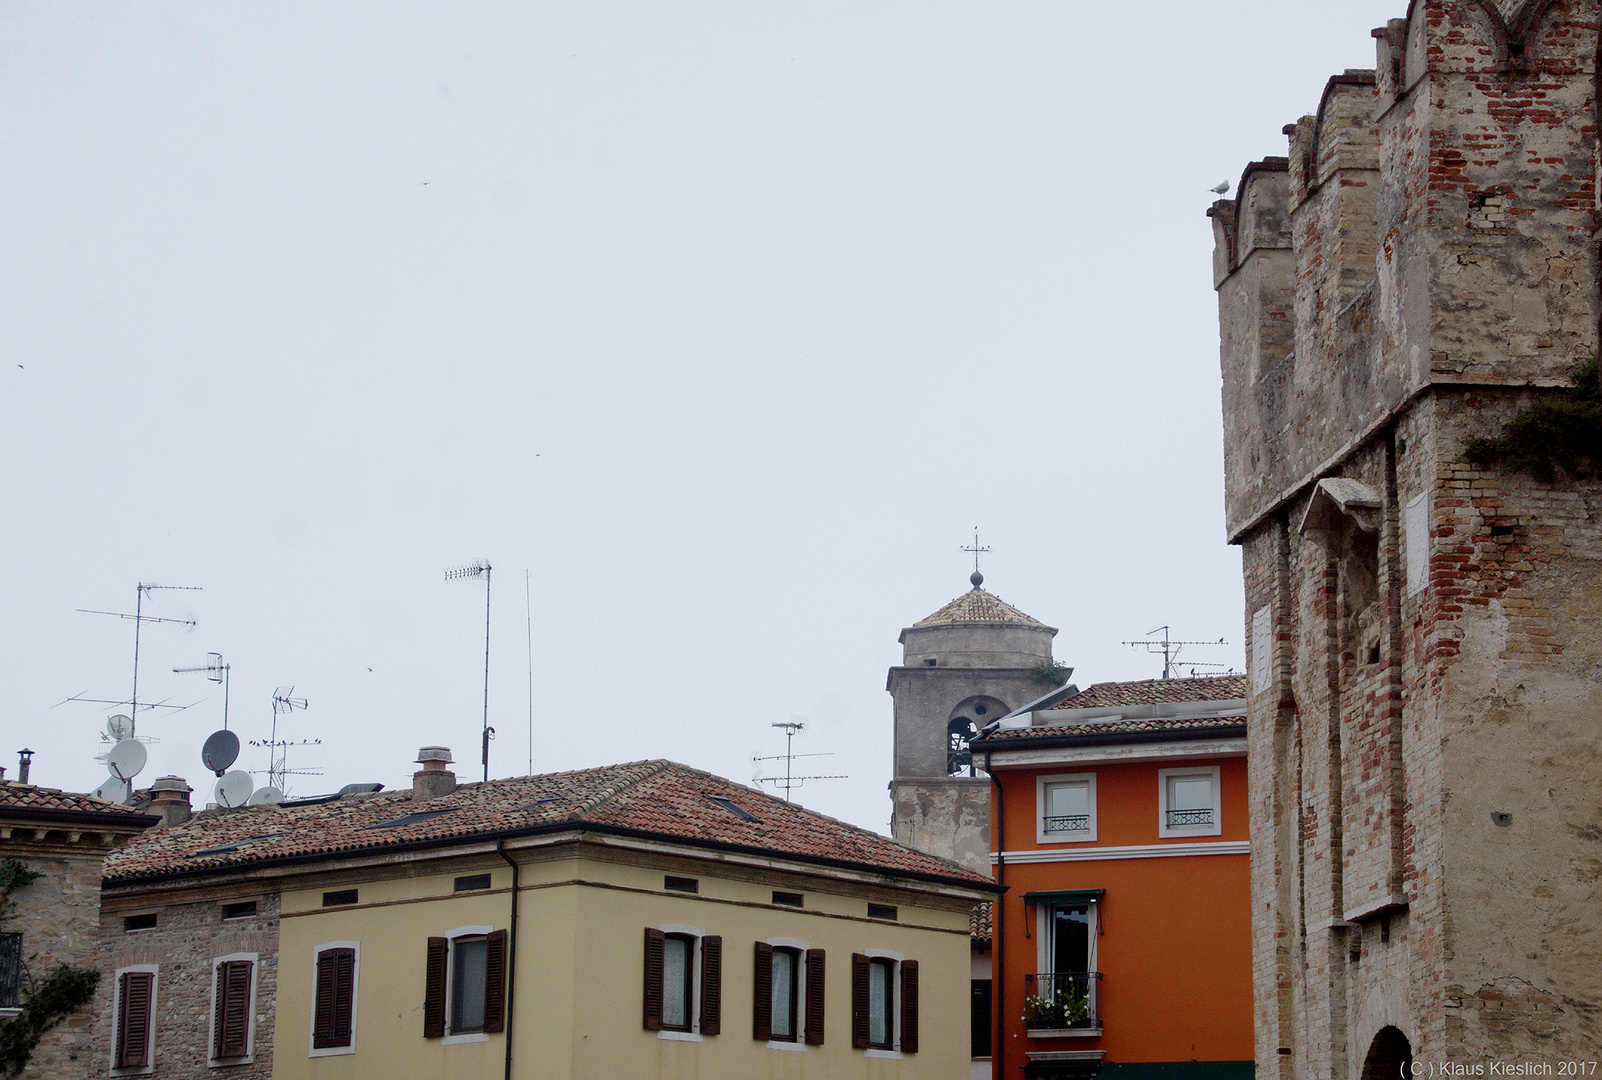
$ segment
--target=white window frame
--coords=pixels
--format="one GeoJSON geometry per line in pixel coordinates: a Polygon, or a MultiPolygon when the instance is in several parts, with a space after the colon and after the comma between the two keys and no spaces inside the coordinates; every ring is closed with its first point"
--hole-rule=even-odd
{"type": "Polygon", "coordinates": [[[901,1048],[901,983],[902,965],[905,959],[904,954],[888,950],[868,949],[863,952],[870,959],[888,959],[893,961],[890,980],[887,1024],[892,1036],[890,1042],[893,1049],[887,1050],[869,1047],[863,1051],[867,1058],[899,1060],[905,1058],[901,1048]]]}
{"type": "Polygon", "coordinates": [[[360,941],[340,940],[319,944],[312,949],[312,988],[308,1037],[308,1056],[314,1058],[354,1054],[356,1050],[357,1018],[359,999],[359,983],[361,960],[360,941]],[[321,952],[338,948],[350,948],[354,952],[352,978],[351,1039],[349,1047],[315,1048],[316,1026],[316,986],[318,957],[321,952]]]}
{"type": "Polygon", "coordinates": [[[446,1026],[446,1034],[440,1041],[442,1046],[489,1041],[489,1033],[481,1031],[458,1034],[453,1033],[451,1028],[456,950],[456,938],[486,936],[495,931],[493,926],[471,925],[456,928],[446,933],[447,945],[447,962],[445,976],[444,1018],[446,1026]]]}
{"type": "Polygon", "coordinates": [[[161,979],[158,964],[137,964],[116,969],[113,980],[113,997],[111,1017],[111,1034],[108,1067],[109,1074],[113,1076],[126,1076],[147,1075],[154,1072],[156,1063],[155,1044],[158,1026],[157,1017],[161,979]],[[119,1033],[117,1019],[120,1015],[122,984],[121,978],[125,973],[147,972],[152,974],[150,1031],[146,1049],[147,1065],[134,1068],[116,1068],[119,1033]]]}
{"type": "Polygon", "coordinates": [[[766,943],[775,949],[784,948],[798,951],[795,1007],[796,1017],[795,1041],[769,1039],[765,1044],[768,1049],[805,1052],[808,1048],[806,1041],[806,1006],[807,954],[810,948],[807,942],[781,937],[766,938],[766,943]]]}
{"type": "Polygon", "coordinates": [[[254,952],[237,952],[213,958],[211,965],[210,1008],[208,1012],[208,1038],[207,1067],[212,1068],[225,1068],[230,1066],[254,1063],[257,983],[259,975],[259,954],[254,952]],[[219,1059],[216,1053],[217,970],[220,965],[230,961],[250,961],[252,965],[249,988],[247,994],[247,1021],[246,1054],[242,1056],[219,1059]]]}
{"type": "Polygon", "coordinates": [[[1097,838],[1098,823],[1095,772],[1037,776],[1036,809],[1035,821],[1037,832],[1037,844],[1046,845],[1076,844],[1094,842],[1097,838]],[[1070,834],[1046,831],[1047,791],[1049,784],[1087,782],[1088,831],[1070,834]]]}
{"type": "Polygon", "coordinates": [[[657,927],[664,935],[674,934],[692,937],[694,944],[689,960],[691,967],[691,981],[689,1011],[689,1031],[672,1031],[659,1029],[655,1033],[658,1039],[669,1041],[702,1042],[703,1038],[700,1031],[701,1019],[700,1005],[702,990],[702,941],[707,932],[701,928],[679,924],[663,924],[657,927]]]}
{"type": "Polygon", "coordinates": [[[1160,838],[1178,838],[1221,834],[1221,787],[1220,768],[1217,764],[1159,769],[1159,787],[1158,834],[1160,838]],[[1195,776],[1204,774],[1210,776],[1212,796],[1212,823],[1208,825],[1170,827],[1167,823],[1169,778],[1173,776],[1195,776]]]}

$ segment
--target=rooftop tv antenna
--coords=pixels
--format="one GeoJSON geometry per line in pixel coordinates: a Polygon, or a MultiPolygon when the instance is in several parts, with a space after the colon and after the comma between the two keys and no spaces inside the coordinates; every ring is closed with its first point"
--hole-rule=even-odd
{"type": "Polygon", "coordinates": [[[223,684],[225,693],[222,722],[224,730],[228,730],[228,708],[231,665],[225,663],[220,653],[209,652],[207,663],[201,666],[179,667],[172,669],[174,673],[204,673],[210,682],[223,684]]]}
{"type": "MultiPolygon", "coordinates": [[[[1145,647],[1148,653],[1163,655],[1163,680],[1175,677],[1173,673],[1178,666],[1177,659],[1184,646],[1216,646],[1228,644],[1223,637],[1214,641],[1188,641],[1172,640],[1170,636],[1171,628],[1166,625],[1150,630],[1145,639],[1121,642],[1130,647],[1145,647]],[[1161,631],[1161,638],[1155,636],[1161,631]]],[[[1225,664],[1186,661],[1184,666],[1190,669],[1190,674],[1194,677],[1197,668],[1227,668],[1225,664]]]]}
{"type": "Polygon", "coordinates": [[[277,736],[278,719],[279,715],[307,709],[308,703],[306,699],[293,697],[294,686],[280,686],[274,692],[272,698],[273,719],[270,740],[251,740],[250,745],[269,750],[268,785],[282,792],[285,788],[285,777],[292,775],[322,775],[321,770],[292,770],[287,767],[287,749],[292,746],[321,745],[321,739],[281,740],[277,736]]]}
{"type": "Polygon", "coordinates": [[[533,663],[530,582],[531,570],[525,569],[525,580],[526,624],[528,655],[528,775],[533,775],[534,702],[533,691],[533,663]]]}
{"type": "MultiPolygon", "coordinates": [[[[135,632],[132,694],[129,702],[131,723],[129,737],[133,737],[137,724],[137,714],[141,706],[138,700],[138,687],[140,632],[143,624],[147,622],[162,623],[172,623],[192,628],[197,623],[193,616],[181,619],[142,616],[142,602],[147,593],[158,591],[200,591],[204,587],[170,586],[141,582],[136,584],[136,610],[133,614],[86,609],[76,609],[81,612],[107,615],[135,621],[135,632]]],[[[80,698],[76,700],[94,700],[80,698]]]]}
{"type": "Polygon", "coordinates": [[[486,560],[481,560],[445,571],[446,582],[482,577],[486,587],[486,618],[484,676],[484,703],[483,724],[481,740],[483,772],[484,781],[488,781],[489,763],[489,744],[494,735],[494,729],[488,725],[490,636],[490,606],[491,564],[486,560]]]}
{"type": "Polygon", "coordinates": [[[770,783],[784,792],[785,802],[791,801],[791,791],[802,787],[807,780],[849,778],[845,774],[794,776],[792,769],[793,759],[807,757],[834,756],[830,752],[795,754],[792,749],[793,738],[805,728],[805,722],[798,720],[786,722],[775,722],[770,726],[784,729],[786,734],[786,753],[782,755],[764,756],[753,756],[753,762],[785,760],[785,773],[784,777],[754,777],[756,783],[770,783]]]}

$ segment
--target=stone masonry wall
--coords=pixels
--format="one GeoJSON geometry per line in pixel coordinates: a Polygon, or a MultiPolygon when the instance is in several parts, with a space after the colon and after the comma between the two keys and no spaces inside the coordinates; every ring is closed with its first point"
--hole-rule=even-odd
{"type": "Polygon", "coordinates": [[[1229,532],[1243,549],[1252,689],[1248,704],[1257,1069],[1283,1079],[1378,1080],[1400,1066],[1381,1031],[1400,1031],[1415,1059],[1462,1065],[1597,1059],[1602,1049],[1602,659],[1602,484],[1499,474],[1466,463],[1465,439],[1492,432],[1597,347],[1596,63],[1600,9],[1595,0],[1415,0],[1405,17],[1376,30],[1377,69],[1332,78],[1316,114],[1290,126],[1287,166],[1253,163],[1234,202],[1215,204],[1229,532]]]}
{"type": "Polygon", "coordinates": [[[113,1030],[113,995],[116,970],[134,965],[158,965],[154,1075],[173,1080],[266,1080],[271,1076],[276,989],[279,900],[276,894],[229,889],[204,892],[191,891],[177,901],[130,907],[125,902],[109,896],[100,926],[101,965],[104,975],[97,1001],[93,1056],[96,1068],[92,1075],[110,1076],[113,1030]],[[208,1065],[212,1028],[213,960],[231,953],[258,953],[251,1058],[247,1063],[208,1065]],[[223,920],[222,903],[256,900],[258,913],[251,918],[223,920]],[[129,931],[124,928],[126,916],[152,912],[158,916],[154,929],[129,931]]]}
{"type": "MultiPolygon", "coordinates": [[[[14,838],[0,845],[0,856],[16,858],[40,876],[34,883],[11,894],[13,905],[4,922],[6,932],[21,932],[25,978],[36,980],[44,977],[60,964],[91,968],[97,962],[101,866],[105,848],[88,844],[77,850],[65,842],[65,835],[58,834],[63,843],[25,843],[14,838]]],[[[86,1077],[92,1068],[90,1048],[93,1008],[71,1015],[44,1036],[21,1076],[26,1080],[86,1077]]]]}

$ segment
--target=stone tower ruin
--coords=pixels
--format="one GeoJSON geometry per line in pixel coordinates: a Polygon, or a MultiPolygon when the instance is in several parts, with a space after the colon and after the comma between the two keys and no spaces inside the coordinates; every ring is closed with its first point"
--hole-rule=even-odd
{"type": "Polygon", "coordinates": [[[1602,483],[1561,473],[1551,482],[1471,461],[1469,440],[1499,434],[1520,410],[1571,385],[1571,372],[1598,349],[1597,71],[1599,6],[1595,0],[1414,0],[1405,17],[1376,30],[1377,68],[1331,77],[1314,114],[1286,127],[1289,154],[1248,164],[1234,199],[1214,203],[1229,539],[1243,547],[1247,605],[1256,1055],[1259,1075],[1292,1080],[1381,1080],[1414,1062],[1491,1070],[1493,1063],[1596,1060],[1602,1047],[1602,483]]]}

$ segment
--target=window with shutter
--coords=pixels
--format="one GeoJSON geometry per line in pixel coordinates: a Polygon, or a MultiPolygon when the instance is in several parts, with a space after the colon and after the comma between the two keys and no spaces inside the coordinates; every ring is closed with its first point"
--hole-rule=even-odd
{"type": "Polygon", "coordinates": [[[148,1068],[151,1063],[151,1045],[155,974],[152,970],[122,972],[119,978],[114,1067],[120,1069],[148,1068]]]}
{"type": "Polygon", "coordinates": [[[701,1011],[698,1031],[705,1036],[714,1036],[720,1034],[721,1022],[721,952],[722,940],[720,935],[703,935],[700,940],[701,1011]]]}
{"type": "Polygon", "coordinates": [[[251,996],[254,959],[228,959],[217,962],[215,966],[214,1021],[212,1056],[214,1060],[243,1058],[249,1055],[251,996]]]}
{"type": "Polygon", "coordinates": [[[809,949],[806,954],[805,1009],[805,1042],[809,1045],[824,1045],[825,1019],[825,951],[821,949],[809,949]]]}
{"type": "Polygon", "coordinates": [[[487,1033],[502,1033],[505,1029],[507,955],[509,938],[507,930],[497,930],[487,935],[484,1000],[485,1004],[483,1030],[487,1033]]]}
{"type": "Polygon", "coordinates": [[[352,947],[332,947],[320,950],[317,955],[313,1035],[313,1049],[349,1048],[353,1042],[356,950],[352,947]]]}
{"type": "Polygon", "coordinates": [[[644,1027],[648,1030],[660,1030],[663,1025],[663,984],[665,933],[653,927],[646,927],[645,931],[644,952],[644,984],[643,991],[644,1013],[644,1027]]]}
{"type": "Polygon", "coordinates": [[[753,1002],[753,1039],[767,1042],[772,1036],[773,946],[758,940],[755,944],[753,1002]]]}
{"type": "Polygon", "coordinates": [[[425,971],[424,1038],[442,1038],[445,1034],[445,1016],[448,940],[443,937],[430,937],[427,942],[427,950],[425,971]]]}
{"type": "Polygon", "coordinates": [[[900,1011],[900,1033],[899,1048],[902,1053],[910,1054],[918,1052],[919,1030],[919,1001],[918,984],[919,966],[917,960],[903,960],[900,964],[901,990],[900,1011]]]}
{"type": "Polygon", "coordinates": [[[870,960],[865,954],[852,954],[852,1046],[857,1049],[866,1049],[869,1045],[869,976],[870,960]]]}

